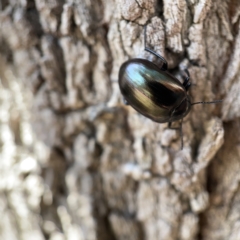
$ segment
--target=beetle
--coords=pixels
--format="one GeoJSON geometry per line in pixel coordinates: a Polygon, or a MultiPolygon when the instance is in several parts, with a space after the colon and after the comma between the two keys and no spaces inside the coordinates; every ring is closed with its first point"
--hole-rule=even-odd
{"type": "Polygon", "coordinates": [[[168,122],[168,127],[172,129],[176,129],[180,130],[181,142],[181,149],[183,149],[182,120],[188,114],[191,109],[191,106],[197,104],[209,104],[221,102],[223,100],[217,100],[210,102],[199,102],[191,103],[188,91],[191,85],[189,72],[186,68],[185,73],[185,78],[183,84],[175,77],[168,72],[168,62],[160,55],[147,47],[146,46],[146,25],[144,31],[144,50],[151,53],[161,60],[162,65],[160,67],[151,61],[139,58],[134,58],[127,61],[122,64],[119,71],[119,76],[118,80],[120,89],[126,103],[133,107],[139,113],[152,120],[159,123],[164,123],[168,122]],[[181,120],[179,128],[171,128],[171,123],[178,120],[181,120]]]}

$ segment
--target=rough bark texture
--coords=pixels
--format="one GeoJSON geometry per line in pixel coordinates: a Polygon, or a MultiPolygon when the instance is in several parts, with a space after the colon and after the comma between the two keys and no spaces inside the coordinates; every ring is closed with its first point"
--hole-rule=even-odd
{"type": "Polygon", "coordinates": [[[73,1],[51,0],[0,0],[0,191],[0,240],[41,240],[45,239],[58,240],[109,240],[198,240],[235,240],[240,239],[240,186],[240,120],[240,0],[234,0],[146,0],[77,0],[73,1]],[[183,121],[184,149],[179,151],[180,139],[177,131],[167,129],[167,124],[158,124],[140,115],[129,106],[124,106],[117,82],[119,66],[129,58],[140,57],[158,61],[152,55],[143,51],[143,28],[147,23],[147,46],[167,58],[170,72],[179,77],[181,69],[188,68],[193,85],[190,91],[193,101],[223,99],[223,104],[211,105],[196,105],[183,121]]]}

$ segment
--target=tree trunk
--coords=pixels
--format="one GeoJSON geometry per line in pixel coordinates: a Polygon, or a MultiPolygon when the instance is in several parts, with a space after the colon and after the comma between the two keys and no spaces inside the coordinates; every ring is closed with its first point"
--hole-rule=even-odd
{"type": "Polygon", "coordinates": [[[0,240],[40,240],[44,239],[59,240],[176,240],[209,240],[240,240],[240,213],[239,209],[240,189],[240,119],[240,0],[197,1],[193,0],[151,0],[145,1],[123,0],[90,1],[86,0],[72,1],[53,0],[17,1],[0,0],[0,177],[0,240]],[[144,29],[147,25],[146,45],[167,59],[170,73],[181,79],[181,71],[187,68],[190,73],[192,86],[189,92],[192,102],[223,99],[223,103],[217,104],[192,106],[190,113],[183,119],[183,133],[184,149],[179,151],[181,140],[178,130],[167,129],[167,123],[158,124],[142,116],[129,106],[125,106],[118,85],[118,71],[123,62],[131,58],[145,58],[161,65],[158,59],[144,50],[144,29]]]}

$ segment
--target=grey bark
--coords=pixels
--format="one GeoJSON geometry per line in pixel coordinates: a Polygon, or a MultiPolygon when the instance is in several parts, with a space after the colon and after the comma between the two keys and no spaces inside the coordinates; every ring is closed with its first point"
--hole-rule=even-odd
{"type": "Polygon", "coordinates": [[[182,0],[148,0],[64,1],[26,0],[16,1],[0,0],[0,205],[0,239],[8,240],[27,239],[112,240],[116,239],[141,240],[207,240],[240,239],[239,183],[240,177],[240,120],[240,1],[182,0]],[[147,23],[147,45],[167,59],[170,72],[180,78],[181,69],[188,68],[193,85],[189,93],[194,101],[224,99],[223,104],[209,105],[196,105],[183,121],[184,149],[179,152],[180,140],[178,131],[167,129],[167,124],[157,124],[139,114],[129,106],[124,106],[117,82],[119,66],[129,58],[139,57],[146,58],[160,64],[151,54],[144,52],[143,29],[147,23]]]}

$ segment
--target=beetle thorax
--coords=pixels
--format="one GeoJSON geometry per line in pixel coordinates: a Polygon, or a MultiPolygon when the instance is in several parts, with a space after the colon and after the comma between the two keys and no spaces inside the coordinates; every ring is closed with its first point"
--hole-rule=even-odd
{"type": "Polygon", "coordinates": [[[191,108],[191,103],[190,99],[188,95],[187,94],[185,99],[183,99],[183,100],[177,107],[172,110],[171,116],[169,122],[171,122],[182,119],[184,117],[188,114],[191,108]]]}

